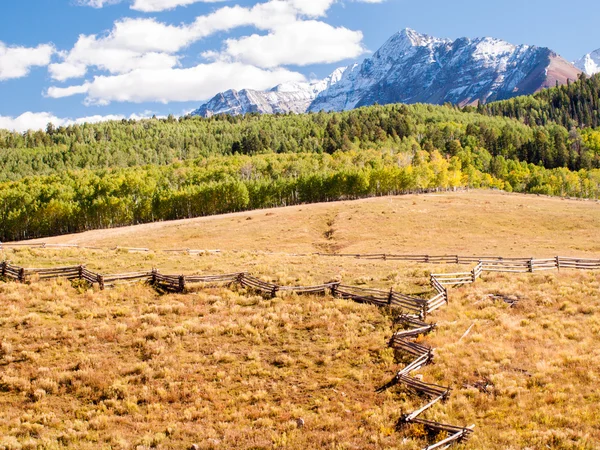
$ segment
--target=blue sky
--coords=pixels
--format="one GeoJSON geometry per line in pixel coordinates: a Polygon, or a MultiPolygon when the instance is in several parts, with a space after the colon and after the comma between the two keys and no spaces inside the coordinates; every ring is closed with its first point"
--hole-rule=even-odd
{"type": "Polygon", "coordinates": [[[181,115],[197,107],[217,92],[230,88],[265,89],[281,82],[323,78],[337,67],[361,60],[381,46],[394,33],[408,26],[422,33],[446,38],[492,36],[517,44],[524,43],[550,47],[569,60],[574,60],[600,47],[600,28],[596,23],[600,13],[600,1],[584,0],[571,4],[554,0],[455,0],[409,1],[405,0],[6,0],[0,5],[0,127],[22,130],[43,127],[50,120],[59,125],[79,120],[170,114],[181,115]]]}

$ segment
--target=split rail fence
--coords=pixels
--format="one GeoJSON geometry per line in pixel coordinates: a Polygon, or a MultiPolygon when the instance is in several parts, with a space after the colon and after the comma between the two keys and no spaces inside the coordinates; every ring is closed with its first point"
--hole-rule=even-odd
{"type": "MultiPolygon", "coordinates": [[[[564,269],[600,270],[600,259],[564,257],[541,259],[525,258],[479,257],[465,257],[457,255],[432,256],[428,255],[360,254],[322,254],[321,256],[351,257],[365,259],[378,259],[394,261],[409,261],[432,264],[477,264],[470,272],[443,273],[431,274],[430,282],[435,294],[431,299],[423,299],[396,292],[345,285],[335,282],[312,286],[283,286],[261,280],[245,272],[239,272],[221,275],[164,275],[154,268],[150,271],[106,275],[89,271],[84,265],[50,268],[25,268],[16,266],[7,261],[0,262],[0,275],[4,278],[27,282],[34,277],[41,280],[56,278],[77,279],[96,284],[102,289],[120,284],[147,282],[166,291],[183,292],[192,284],[213,285],[237,285],[273,297],[279,292],[290,292],[298,294],[324,294],[328,292],[337,297],[401,310],[400,321],[404,328],[392,336],[389,345],[397,351],[406,353],[415,359],[397,373],[391,382],[380,388],[381,392],[399,383],[426,397],[428,403],[409,414],[404,414],[399,421],[399,426],[410,424],[420,425],[435,433],[446,432],[449,436],[423,450],[446,449],[455,443],[465,440],[473,433],[474,425],[463,427],[426,420],[419,417],[438,402],[446,400],[451,392],[450,387],[429,383],[410,375],[433,360],[433,348],[417,342],[417,338],[434,330],[436,325],[424,321],[428,315],[449,302],[448,288],[474,283],[485,272],[533,273],[539,271],[564,269]]],[[[148,249],[128,249],[132,251],[144,251],[148,249]]]]}

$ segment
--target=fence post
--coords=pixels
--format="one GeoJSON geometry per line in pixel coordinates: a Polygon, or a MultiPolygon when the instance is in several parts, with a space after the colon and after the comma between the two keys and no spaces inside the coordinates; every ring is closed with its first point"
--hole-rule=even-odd
{"type": "Polygon", "coordinates": [[[274,285],[271,292],[271,298],[275,298],[279,289],[279,286],[275,285],[274,285]]]}
{"type": "Polygon", "coordinates": [[[157,281],[157,279],[158,269],[154,268],[153,268],[151,272],[151,281],[152,285],[156,285],[157,281]]]}
{"type": "Polygon", "coordinates": [[[179,277],[179,292],[184,292],[185,290],[185,276],[181,275],[179,277]]]}
{"type": "Polygon", "coordinates": [[[97,281],[99,285],[100,290],[104,290],[105,288],[104,280],[104,276],[100,274],[98,274],[97,277],[97,281]]]}
{"type": "Polygon", "coordinates": [[[24,268],[20,268],[19,271],[19,281],[22,283],[26,282],[25,281],[25,270],[24,268]]]}
{"type": "Polygon", "coordinates": [[[79,265],[78,272],[78,277],[80,280],[83,279],[83,271],[85,266],[83,265],[79,265]]]}
{"type": "Polygon", "coordinates": [[[391,305],[392,303],[393,296],[394,292],[393,293],[393,288],[394,287],[390,288],[390,290],[388,298],[388,305],[391,305]]]}
{"type": "Polygon", "coordinates": [[[339,283],[335,283],[331,285],[331,293],[332,297],[335,297],[337,293],[337,288],[339,287],[339,283]]]}
{"type": "Polygon", "coordinates": [[[559,256],[556,256],[555,261],[556,259],[556,266],[559,271],[560,271],[560,260],[559,256]]]}
{"type": "Polygon", "coordinates": [[[456,263],[458,266],[459,262],[459,255],[456,255],[456,263]]]}
{"type": "Polygon", "coordinates": [[[2,261],[1,266],[1,276],[4,277],[6,276],[7,261],[2,261]]]}
{"type": "Polygon", "coordinates": [[[473,268],[472,273],[471,271],[472,275],[472,282],[475,283],[476,281],[476,268],[477,267],[473,268]]]}
{"type": "Polygon", "coordinates": [[[533,273],[534,271],[534,260],[535,259],[531,258],[528,263],[529,268],[529,272],[533,273]]]}
{"type": "Polygon", "coordinates": [[[245,273],[241,273],[236,277],[236,281],[235,282],[241,285],[243,285],[243,280],[245,276],[245,273]]]}

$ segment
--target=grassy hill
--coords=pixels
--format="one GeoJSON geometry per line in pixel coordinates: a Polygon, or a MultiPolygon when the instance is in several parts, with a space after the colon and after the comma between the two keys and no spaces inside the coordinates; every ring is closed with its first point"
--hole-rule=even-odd
{"type": "MultiPolygon", "coordinates": [[[[143,284],[100,292],[63,281],[22,284],[0,282],[0,408],[5,419],[0,424],[0,448],[188,448],[195,443],[201,448],[365,448],[420,449],[425,443],[423,432],[416,427],[394,430],[397,418],[425,402],[399,385],[378,395],[374,389],[387,382],[405,363],[385,345],[397,327],[390,311],[329,297],[279,296],[270,300],[242,290],[213,288],[163,296],[143,284]]],[[[510,256],[599,256],[600,207],[597,202],[477,191],[421,196],[406,196],[301,206],[122,228],[52,238],[47,241],[97,246],[152,247],[153,251],[133,254],[124,250],[30,249],[4,250],[1,256],[26,267],[87,263],[90,268],[108,273],[157,267],[166,273],[223,273],[245,269],[265,280],[291,285],[340,280],[352,285],[374,287],[418,295],[429,295],[429,272],[466,270],[464,266],[440,266],[317,256],[313,252],[368,252],[484,254],[510,256]],[[197,256],[157,251],[172,248],[222,249],[221,253],[197,256]]],[[[463,448],[510,449],[534,448],[593,449],[600,445],[596,412],[599,395],[597,345],[600,329],[600,279],[597,272],[561,270],[537,274],[486,274],[475,284],[450,291],[450,303],[428,319],[439,326],[420,341],[435,348],[435,362],[418,371],[425,380],[453,387],[451,398],[427,412],[426,418],[463,425],[476,423],[476,432],[463,448]]]]}
{"type": "Polygon", "coordinates": [[[57,128],[49,126],[47,132],[9,133],[0,130],[0,241],[11,241],[145,223],[275,207],[459,187],[486,188],[569,197],[600,198],[600,132],[568,129],[552,122],[544,126],[529,126],[513,118],[493,117],[443,106],[419,105],[371,106],[347,112],[294,115],[194,118],[114,122],[57,128]]]}

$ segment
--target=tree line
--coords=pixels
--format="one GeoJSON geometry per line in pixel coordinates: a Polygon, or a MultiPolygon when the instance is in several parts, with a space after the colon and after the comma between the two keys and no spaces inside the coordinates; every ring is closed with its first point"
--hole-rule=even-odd
{"type": "Polygon", "coordinates": [[[414,138],[403,138],[395,148],[363,149],[356,145],[349,149],[332,153],[295,153],[219,156],[179,162],[163,166],[153,165],[128,168],[67,171],[47,176],[26,177],[17,181],[0,183],[0,241],[7,241],[41,237],[164,220],[179,219],[262,208],[413,192],[426,189],[459,187],[494,188],[511,191],[596,198],[600,197],[600,169],[574,171],[563,168],[551,169],[474,151],[469,148],[457,150],[454,157],[436,150],[422,150],[414,138]]]}
{"type": "Polygon", "coordinates": [[[218,116],[207,119],[195,117],[119,121],[58,127],[49,124],[46,131],[16,133],[0,130],[0,181],[15,181],[31,175],[50,175],[70,170],[119,168],[149,165],[168,165],[174,162],[220,155],[279,153],[333,153],[339,150],[395,147],[405,138],[414,139],[419,148],[429,151],[435,149],[452,157],[461,149],[468,148],[549,168],[566,167],[572,170],[600,168],[600,151],[584,139],[581,130],[567,128],[555,123],[531,126],[514,119],[484,115],[449,106],[415,105],[389,105],[368,107],[340,113],[315,113],[299,115],[274,115],[218,116]]]}
{"type": "Polygon", "coordinates": [[[600,126],[600,74],[589,77],[582,73],[577,81],[553,88],[543,90],[531,96],[522,96],[503,101],[481,104],[476,107],[466,107],[464,111],[476,111],[482,114],[515,118],[528,125],[544,126],[553,123],[560,125],[569,130],[576,128],[584,128],[589,127],[596,128],[600,126]]]}

